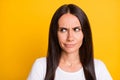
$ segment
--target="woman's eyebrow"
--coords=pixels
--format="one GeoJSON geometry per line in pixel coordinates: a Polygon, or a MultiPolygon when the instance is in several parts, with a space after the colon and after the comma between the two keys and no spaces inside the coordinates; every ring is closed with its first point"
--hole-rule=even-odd
{"type": "Polygon", "coordinates": [[[75,27],[71,28],[73,29],[77,28],[81,29],[81,26],[77,26],[75,27]]]}
{"type": "MultiPolygon", "coordinates": [[[[68,29],[68,28],[61,26],[62,27],[58,27],[58,29],[68,29]]],[[[73,29],[77,28],[81,29],[81,26],[77,26],[75,27],[71,28],[73,29]]]]}
{"type": "Polygon", "coordinates": [[[63,30],[61,29],[68,30],[67,28],[63,27],[59,27],[58,30],[63,30]]]}
{"type": "Polygon", "coordinates": [[[68,29],[65,27],[60,27],[57,29],[68,29]]]}

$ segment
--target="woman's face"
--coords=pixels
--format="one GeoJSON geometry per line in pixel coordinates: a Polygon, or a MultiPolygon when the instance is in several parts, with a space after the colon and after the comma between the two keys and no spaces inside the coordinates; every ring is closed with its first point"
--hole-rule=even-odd
{"type": "Polygon", "coordinates": [[[77,17],[69,13],[65,13],[67,14],[62,15],[58,21],[58,27],[59,25],[58,29],[58,33],[56,34],[58,34],[58,38],[59,44],[62,49],[62,52],[69,53],[78,53],[79,52],[79,48],[81,47],[83,39],[83,33],[81,29],[81,25],[77,17]]]}

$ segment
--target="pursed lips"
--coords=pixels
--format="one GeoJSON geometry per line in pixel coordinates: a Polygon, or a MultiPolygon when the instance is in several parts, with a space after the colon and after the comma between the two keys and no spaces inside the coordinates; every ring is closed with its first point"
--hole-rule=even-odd
{"type": "Polygon", "coordinates": [[[64,43],[65,47],[70,48],[74,47],[76,45],[74,44],[65,44],[64,43]]]}

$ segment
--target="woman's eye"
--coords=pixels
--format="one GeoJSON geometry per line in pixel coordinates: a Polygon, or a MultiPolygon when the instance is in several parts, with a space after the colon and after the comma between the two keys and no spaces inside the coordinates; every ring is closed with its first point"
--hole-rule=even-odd
{"type": "Polygon", "coordinates": [[[76,32],[80,31],[80,28],[74,28],[75,33],[76,32]]]}
{"type": "Polygon", "coordinates": [[[62,32],[66,32],[68,30],[64,28],[63,28],[59,30],[62,32]]]}

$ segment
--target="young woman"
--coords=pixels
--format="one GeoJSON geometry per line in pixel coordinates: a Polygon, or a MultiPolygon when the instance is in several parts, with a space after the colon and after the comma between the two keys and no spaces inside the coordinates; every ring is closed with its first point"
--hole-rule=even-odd
{"type": "Polygon", "coordinates": [[[99,60],[95,60],[93,56],[93,51],[92,36],[89,22],[87,17],[85,13],[77,6],[73,4],[69,4],[67,5],[63,5],[59,8],[57,10],[53,16],[52,20],[51,21],[49,33],[49,37],[48,52],[47,57],[37,59],[34,64],[32,68],[31,72],[29,75],[28,80],[112,80],[112,79],[104,63],[99,60]]]}

